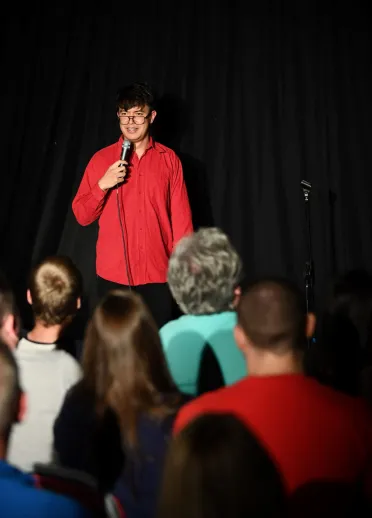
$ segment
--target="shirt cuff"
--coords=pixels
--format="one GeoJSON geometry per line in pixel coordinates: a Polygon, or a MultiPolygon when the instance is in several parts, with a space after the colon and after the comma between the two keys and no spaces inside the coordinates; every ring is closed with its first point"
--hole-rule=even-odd
{"type": "Polygon", "coordinates": [[[98,181],[93,187],[91,191],[93,197],[99,202],[105,197],[107,191],[103,191],[100,187],[99,188],[98,181]]]}

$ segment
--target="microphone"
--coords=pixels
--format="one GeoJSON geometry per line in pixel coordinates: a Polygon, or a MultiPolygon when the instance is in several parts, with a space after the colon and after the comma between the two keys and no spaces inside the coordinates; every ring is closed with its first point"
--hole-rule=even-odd
{"type": "Polygon", "coordinates": [[[128,139],[124,139],[122,146],[121,158],[119,159],[122,161],[124,161],[127,154],[130,148],[131,144],[131,143],[128,139]]]}

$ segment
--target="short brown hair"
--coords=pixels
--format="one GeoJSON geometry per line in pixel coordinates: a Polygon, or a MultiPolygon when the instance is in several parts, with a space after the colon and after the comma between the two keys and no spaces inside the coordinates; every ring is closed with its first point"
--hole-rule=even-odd
{"type": "Polygon", "coordinates": [[[69,257],[59,256],[48,257],[35,267],[32,272],[30,278],[29,287],[32,299],[32,305],[35,319],[40,320],[47,326],[66,324],[70,322],[77,312],[77,299],[82,295],[82,280],[81,273],[69,257]]]}
{"type": "Polygon", "coordinates": [[[83,382],[95,394],[97,412],[102,412],[109,406],[116,414],[120,425],[122,436],[128,445],[135,446],[137,420],[142,413],[150,414],[161,419],[175,412],[180,397],[168,370],[156,324],[147,307],[140,296],[128,290],[113,290],[107,294],[96,308],[86,331],[83,353],[83,382]]]}
{"type": "Polygon", "coordinates": [[[18,368],[13,353],[7,345],[0,341],[0,437],[5,438],[9,435],[12,425],[15,423],[19,406],[19,400],[21,393],[18,368]]]}
{"type": "Polygon", "coordinates": [[[256,281],[245,288],[237,307],[238,322],[245,334],[256,347],[269,349],[282,348],[301,348],[304,344],[306,336],[306,309],[305,298],[297,286],[288,280],[279,278],[269,278],[256,281]]]}

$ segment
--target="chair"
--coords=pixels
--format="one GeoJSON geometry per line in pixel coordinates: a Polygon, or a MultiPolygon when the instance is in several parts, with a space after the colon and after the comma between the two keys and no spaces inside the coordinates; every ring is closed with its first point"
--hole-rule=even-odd
{"type": "Polygon", "coordinates": [[[35,464],[33,475],[36,487],[48,490],[71,498],[77,501],[84,507],[90,511],[94,517],[101,518],[125,518],[125,513],[117,498],[113,495],[109,494],[104,494],[98,489],[95,481],[91,476],[79,471],[69,469],[53,464],[35,464]]]}

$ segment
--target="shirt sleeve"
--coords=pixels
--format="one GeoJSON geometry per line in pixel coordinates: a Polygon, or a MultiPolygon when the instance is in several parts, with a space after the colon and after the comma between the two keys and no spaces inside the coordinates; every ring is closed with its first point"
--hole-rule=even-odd
{"type": "Polygon", "coordinates": [[[99,187],[98,182],[105,172],[99,165],[97,157],[93,156],[88,165],[85,171],[76,195],[72,203],[72,209],[78,223],[84,226],[88,225],[98,219],[102,212],[106,196],[108,191],[104,191],[99,187]]]}
{"type": "Polygon", "coordinates": [[[179,158],[175,156],[174,161],[170,203],[171,213],[171,218],[173,237],[173,249],[181,238],[193,231],[192,216],[186,186],[184,179],[182,166],[179,158]]]}
{"type": "Polygon", "coordinates": [[[77,361],[66,352],[64,370],[64,387],[66,390],[66,392],[81,379],[82,375],[81,367],[77,361]]]}

